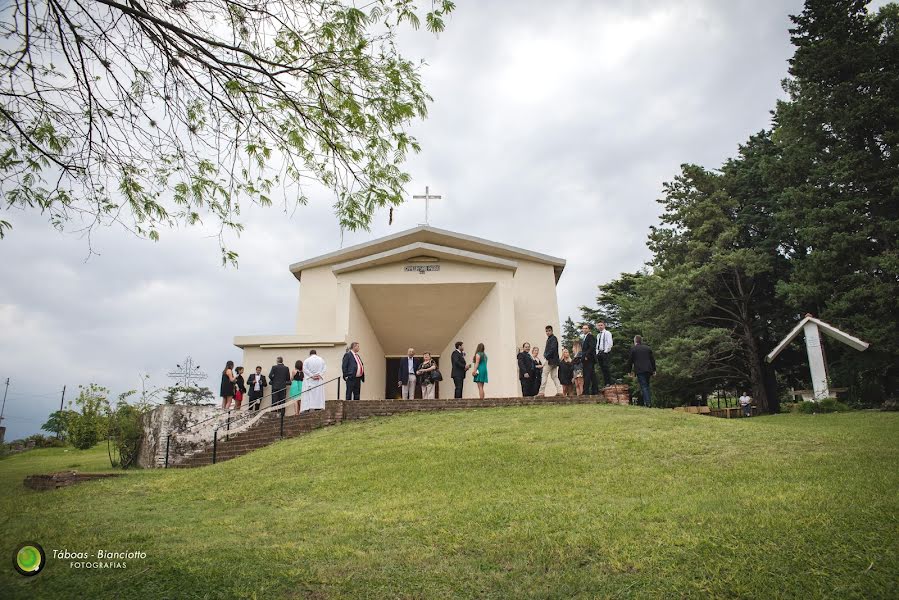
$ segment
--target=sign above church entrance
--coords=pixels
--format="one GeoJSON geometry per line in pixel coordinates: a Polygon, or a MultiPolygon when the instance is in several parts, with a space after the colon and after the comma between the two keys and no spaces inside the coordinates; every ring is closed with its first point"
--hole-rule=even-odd
{"type": "Polygon", "coordinates": [[[440,270],[440,264],[436,265],[406,265],[403,269],[407,272],[417,272],[423,274],[427,272],[438,271],[440,270]]]}

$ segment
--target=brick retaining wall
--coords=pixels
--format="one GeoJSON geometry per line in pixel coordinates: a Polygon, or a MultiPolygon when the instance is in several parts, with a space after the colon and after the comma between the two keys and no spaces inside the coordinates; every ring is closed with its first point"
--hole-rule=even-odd
{"type": "Polygon", "coordinates": [[[121,476],[121,473],[80,473],[76,471],[65,471],[49,474],[27,476],[24,481],[24,486],[36,490],[51,490],[87,481],[121,476]]]}

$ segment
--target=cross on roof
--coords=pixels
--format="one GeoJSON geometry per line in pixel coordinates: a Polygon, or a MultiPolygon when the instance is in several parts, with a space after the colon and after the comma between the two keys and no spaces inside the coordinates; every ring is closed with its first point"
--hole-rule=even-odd
{"type": "Polygon", "coordinates": [[[429,191],[429,186],[425,186],[425,193],[422,195],[413,195],[413,199],[425,199],[425,223],[422,225],[429,225],[429,201],[432,199],[440,199],[443,197],[440,195],[431,195],[429,191]]]}

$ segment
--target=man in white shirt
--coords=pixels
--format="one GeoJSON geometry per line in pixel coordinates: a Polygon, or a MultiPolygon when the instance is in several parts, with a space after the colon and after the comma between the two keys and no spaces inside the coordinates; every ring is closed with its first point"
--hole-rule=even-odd
{"type": "Polygon", "coordinates": [[[751,416],[751,405],[752,399],[749,395],[748,392],[744,391],[743,395],[739,397],[739,403],[743,411],[744,416],[749,417],[751,416]]]}
{"type": "Polygon", "coordinates": [[[597,361],[602,371],[605,386],[608,387],[613,383],[609,368],[610,358],[610,354],[613,344],[611,332],[605,328],[605,323],[601,321],[596,324],[598,329],[596,350],[597,361]]]}

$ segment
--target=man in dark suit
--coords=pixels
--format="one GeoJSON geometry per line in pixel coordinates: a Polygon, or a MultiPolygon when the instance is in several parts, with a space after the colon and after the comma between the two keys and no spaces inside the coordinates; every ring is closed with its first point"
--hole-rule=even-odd
{"type": "Polygon", "coordinates": [[[466,373],[471,366],[466,364],[463,341],[457,341],[451,357],[451,366],[452,364],[451,376],[455,384],[454,398],[458,399],[462,398],[464,380],[466,373]]]}
{"type": "Polygon", "coordinates": [[[409,348],[407,352],[407,357],[400,359],[400,363],[398,375],[398,384],[402,390],[402,399],[407,399],[411,400],[415,398],[416,374],[422,360],[414,358],[414,348],[409,348]]]}
{"type": "Polygon", "coordinates": [[[360,346],[359,342],[353,342],[343,357],[342,366],[342,376],[346,383],[346,400],[359,400],[361,392],[361,384],[365,379],[364,365],[359,354],[360,346]]]}
{"type": "Polygon", "coordinates": [[[639,334],[634,337],[634,346],[631,348],[628,363],[628,370],[633,374],[635,373],[641,388],[643,399],[643,403],[645,407],[651,407],[650,386],[650,377],[654,375],[656,371],[656,366],[653,353],[650,347],[642,343],[642,338],[639,334]]]}
{"type": "Polygon", "coordinates": [[[287,390],[290,384],[290,370],[287,366],[283,364],[283,357],[279,356],[276,360],[277,364],[271,367],[269,378],[269,382],[271,386],[272,402],[273,406],[282,404],[286,401],[287,390]]]}
{"type": "Polygon", "coordinates": [[[522,348],[517,357],[518,361],[519,378],[522,390],[522,397],[532,396],[532,383],[535,377],[535,364],[530,351],[530,344],[524,341],[522,348]]]}
{"type": "Polygon", "coordinates": [[[582,359],[583,365],[583,374],[584,380],[583,395],[596,395],[598,392],[595,370],[596,354],[596,338],[591,332],[589,324],[582,324],[582,349],[583,355],[582,359]]]}
{"type": "Polygon", "coordinates": [[[267,385],[266,377],[262,373],[262,367],[257,365],[255,372],[248,377],[247,383],[249,394],[249,402],[248,409],[254,411],[259,409],[264,392],[264,389],[267,385]]]}
{"type": "Polygon", "coordinates": [[[548,325],[545,328],[547,340],[544,350],[544,357],[546,362],[537,395],[537,397],[543,397],[547,383],[551,377],[555,385],[556,395],[561,395],[562,388],[559,379],[558,374],[560,359],[558,340],[554,334],[552,326],[548,325]]]}

